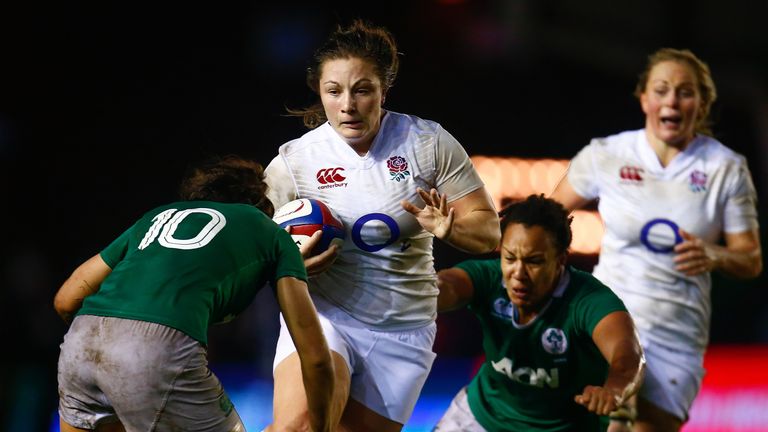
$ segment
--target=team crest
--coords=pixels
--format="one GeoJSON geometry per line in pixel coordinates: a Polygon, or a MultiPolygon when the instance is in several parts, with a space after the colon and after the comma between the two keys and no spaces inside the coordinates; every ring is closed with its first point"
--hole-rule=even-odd
{"type": "Polygon", "coordinates": [[[690,175],[690,180],[689,187],[691,191],[696,192],[701,192],[706,191],[707,176],[704,172],[697,170],[693,170],[690,175]]]}
{"type": "Polygon", "coordinates": [[[506,320],[512,320],[514,313],[514,308],[513,304],[509,301],[503,298],[498,298],[494,301],[493,308],[493,312],[496,316],[506,320]]]}
{"type": "Polygon", "coordinates": [[[391,156],[387,161],[387,165],[392,180],[399,181],[403,180],[411,174],[408,170],[408,164],[404,157],[398,156],[391,156]]]}
{"type": "Polygon", "coordinates": [[[562,354],[568,349],[568,341],[562,329],[554,328],[548,328],[543,332],[541,340],[543,348],[550,354],[562,354]]]}

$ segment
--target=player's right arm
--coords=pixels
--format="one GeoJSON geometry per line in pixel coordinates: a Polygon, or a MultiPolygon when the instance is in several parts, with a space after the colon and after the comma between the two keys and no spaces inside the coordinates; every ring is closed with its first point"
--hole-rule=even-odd
{"type": "Polygon", "coordinates": [[[467,272],[462,269],[454,267],[442,270],[438,272],[438,280],[437,285],[439,290],[438,301],[438,312],[445,312],[455,310],[467,305],[471,300],[474,294],[474,287],[471,279],[467,272]]]}
{"type": "Polygon", "coordinates": [[[334,372],[331,356],[317,313],[309,294],[306,282],[293,277],[284,277],[277,280],[277,298],[289,332],[297,349],[301,364],[302,375],[307,399],[310,425],[313,431],[331,431],[338,420],[333,412],[334,372]]]}
{"type": "Polygon", "coordinates": [[[308,275],[311,276],[324,272],[334,263],[340,248],[337,243],[331,244],[328,249],[317,255],[311,255],[312,249],[320,242],[322,235],[322,230],[314,232],[311,237],[300,246],[300,251],[304,260],[304,264],[308,275]]]}
{"type": "Polygon", "coordinates": [[[59,289],[54,299],[54,307],[58,314],[65,322],[70,323],[74,315],[80,308],[85,298],[97,292],[101,284],[111,272],[112,270],[103,259],[99,253],[89,259],[74,270],[74,271],[59,289]]]}

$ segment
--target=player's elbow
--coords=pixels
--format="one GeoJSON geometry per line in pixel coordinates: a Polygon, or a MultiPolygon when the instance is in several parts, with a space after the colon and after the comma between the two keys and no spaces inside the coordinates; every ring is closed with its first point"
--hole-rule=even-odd
{"type": "Polygon", "coordinates": [[[487,240],[485,244],[485,249],[483,253],[487,253],[495,251],[498,247],[501,241],[501,234],[500,230],[497,225],[492,231],[487,240]]]}
{"type": "Polygon", "coordinates": [[[475,230],[475,241],[472,250],[468,252],[479,254],[490,253],[497,249],[501,240],[501,234],[498,222],[496,219],[496,223],[490,223],[486,229],[482,230],[475,230]]]}
{"type": "Polygon", "coordinates": [[[759,252],[752,255],[748,263],[737,276],[742,279],[752,279],[756,278],[762,274],[763,268],[762,256],[759,252]]]}
{"type": "Polygon", "coordinates": [[[54,299],[53,305],[56,312],[61,318],[67,322],[71,321],[71,318],[77,311],[79,307],[77,303],[63,297],[64,296],[57,295],[54,299]]]}
{"type": "Polygon", "coordinates": [[[758,260],[751,268],[748,277],[751,279],[756,278],[762,274],[763,269],[763,265],[762,260],[758,260]]]}

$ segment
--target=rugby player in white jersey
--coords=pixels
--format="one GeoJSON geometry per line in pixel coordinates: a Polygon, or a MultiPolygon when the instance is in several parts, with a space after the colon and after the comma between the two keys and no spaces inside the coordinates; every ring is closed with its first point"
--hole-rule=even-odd
{"type": "Polygon", "coordinates": [[[701,386],[703,357],[708,343],[711,307],[711,271],[716,270],[737,278],[754,278],[762,272],[755,189],[745,159],[709,135],[708,116],[716,91],[708,66],[690,51],[664,48],[651,55],[634,91],[646,116],[645,128],[593,140],[571,162],[567,174],[551,196],[574,210],[597,198],[599,211],[605,226],[599,261],[592,273],[619,295],[632,315],[638,328],[647,360],[646,378],[638,397],[635,430],[675,431],[680,429],[701,386]]]}
{"type": "MultiPolygon", "coordinates": [[[[313,66],[308,69],[307,83],[320,97],[319,105],[296,112],[312,130],[280,147],[279,154],[268,166],[265,179],[271,188],[269,197],[277,207],[296,198],[316,198],[328,204],[342,219],[348,232],[344,244],[331,259],[306,259],[310,288],[334,357],[337,381],[335,403],[343,411],[339,430],[399,431],[408,420],[434,360],[433,346],[436,330],[436,275],[433,264],[432,243],[434,237],[470,254],[489,252],[497,247],[500,237],[498,217],[492,201],[462,146],[436,122],[385,110],[381,107],[398,71],[397,49],[389,31],[357,20],[346,28],[338,28],[315,53],[313,66]]],[[[306,425],[306,406],[297,354],[287,332],[282,331],[276,351],[275,368],[274,422],[268,430],[292,430],[306,425]]]]}

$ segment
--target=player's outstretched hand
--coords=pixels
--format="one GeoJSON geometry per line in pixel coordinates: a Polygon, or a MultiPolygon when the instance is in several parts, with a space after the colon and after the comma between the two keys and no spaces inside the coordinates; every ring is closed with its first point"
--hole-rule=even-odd
{"type": "Polygon", "coordinates": [[[406,200],[401,201],[401,205],[405,210],[414,215],[419,223],[424,229],[433,234],[440,239],[445,239],[449,236],[453,226],[454,216],[454,209],[448,208],[446,195],[438,193],[436,189],[431,189],[429,193],[421,188],[417,188],[417,192],[425,203],[425,208],[420,208],[406,200]]]}
{"type": "Polygon", "coordinates": [[[588,385],[584,389],[582,394],[574,397],[575,402],[585,407],[591,412],[601,415],[607,415],[618,408],[621,395],[616,391],[605,387],[588,385]]]}
{"type": "Polygon", "coordinates": [[[312,276],[326,271],[334,262],[338,254],[339,247],[337,244],[333,244],[325,251],[316,255],[311,255],[311,252],[315,246],[319,243],[322,236],[322,230],[318,230],[306,241],[300,246],[300,249],[308,275],[312,276]]]}

